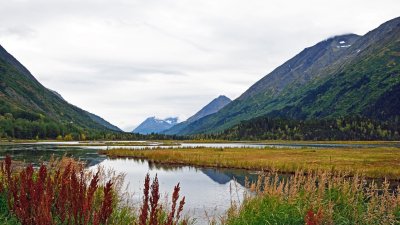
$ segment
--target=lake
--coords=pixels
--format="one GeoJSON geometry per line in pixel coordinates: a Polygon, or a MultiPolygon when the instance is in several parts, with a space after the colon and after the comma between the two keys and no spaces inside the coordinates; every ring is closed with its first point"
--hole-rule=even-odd
{"type": "Polygon", "coordinates": [[[176,184],[180,183],[181,189],[180,195],[186,197],[185,212],[198,219],[196,224],[207,224],[207,217],[217,217],[223,214],[228,208],[232,201],[241,202],[243,197],[245,177],[255,178],[258,174],[243,170],[227,169],[197,168],[189,166],[171,166],[156,164],[150,162],[146,160],[122,159],[109,159],[105,156],[97,154],[97,150],[85,146],[79,147],[75,147],[62,146],[58,143],[47,144],[24,144],[0,145],[0,157],[3,158],[7,155],[11,155],[14,160],[19,160],[38,165],[43,161],[49,160],[53,154],[56,158],[64,155],[76,158],[87,162],[89,169],[95,170],[98,166],[102,166],[106,169],[111,168],[117,172],[125,174],[125,181],[128,186],[128,190],[133,196],[133,201],[136,202],[141,200],[145,175],[149,173],[153,179],[157,173],[160,184],[160,192],[165,196],[172,193],[173,189],[176,184]]]}
{"type": "MultiPolygon", "coordinates": [[[[13,144],[0,144],[0,158],[10,154],[14,160],[19,160],[39,165],[41,161],[46,161],[53,155],[56,157],[68,156],[87,162],[88,169],[96,169],[98,165],[107,168],[111,168],[126,175],[125,181],[128,186],[128,190],[133,196],[133,202],[141,201],[143,183],[146,174],[149,173],[153,177],[157,174],[159,179],[161,192],[165,195],[171,194],[174,186],[179,182],[181,187],[181,196],[186,196],[185,212],[197,219],[197,224],[206,224],[208,217],[217,217],[223,214],[229,207],[232,201],[241,202],[243,199],[243,194],[245,190],[245,178],[247,177],[251,180],[257,179],[257,172],[253,172],[244,170],[229,169],[198,168],[190,166],[175,166],[155,164],[146,160],[122,159],[110,159],[96,152],[101,149],[114,148],[109,146],[75,146],[83,143],[75,142],[45,142],[41,143],[13,144]]],[[[374,147],[374,145],[344,144],[271,144],[249,143],[184,143],[179,147],[213,147],[217,148],[230,147],[246,147],[255,148],[276,147],[305,148],[303,147],[316,148],[349,147],[356,148],[362,146],[374,147]]],[[[131,146],[114,146],[119,148],[142,149],[150,146],[141,145],[138,141],[139,145],[131,146]]],[[[152,143],[153,147],[157,146],[157,143],[152,143]]]]}

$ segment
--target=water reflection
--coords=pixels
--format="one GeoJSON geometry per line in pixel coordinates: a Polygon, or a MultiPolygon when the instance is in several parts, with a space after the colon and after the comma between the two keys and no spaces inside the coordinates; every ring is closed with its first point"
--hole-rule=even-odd
{"type": "MultiPolygon", "coordinates": [[[[14,160],[19,160],[38,165],[43,161],[49,160],[53,154],[56,157],[69,156],[87,162],[89,169],[96,169],[98,165],[126,174],[125,182],[128,186],[128,191],[133,194],[133,201],[137,202],[141,201],[143,184],[145,175],[148,173],[153,177],[157,174],[160,182],[161,193],[164,193],[164,197],[170,195],[174,187],[177,183],[181,183],[181,195],[186,197],[187,203],[185,207],[185,212],[198,219],[198,224],[207,224],[207,218],[205,211],[211,217],[217,217],[223,214],[230,206],[232,201],[239,202],[243,201],[243,194],[246,190],[245,185],[246,177],[251,181],[255,181],[258,176],[257,172],[233,169],[202,168],[189,166],[162,164],[146,160],[124,159],[110,159],[105,156],[97,154],[98,148],[93,149],[74,146],[62,146],[55,144],[22,144],[0,145],[0,158],[8,154],[12,156],[14,160]]],[[[233,147],[219,144],[207,144],[208,146],[219,147],[233,147]]],[[[290,179],[290,175],[284,175],[277,177],[280,179],[290,179]]],[[[260,147],[261,145],[252,145],[260,147]]]]}
{"type": "Polygon", "coordinates": [[[330,148],[365,148],[388,147],[400,147],[400,143],[396,142],[375,144],[349,143],[350,144],[342,143],[282,143],[248,143],[244,142],[240,143],[182,143],[175,145],[164,145],[160,142],[156,142],[148,143],[145,145],[126,145],[110,146],[100,145],[96,146],[96,142],[92,142],[90,146],[84,146],[86,145],[79,146],[78,142],[78,146],[85,149],[95,149],[100,150],[121,149],[119,148],[128,149],[141,149],[164,148],[193,148],[197,147],[214,148],[255,148],[259,149],[268,148],[287,148],[296,149],[309,148],[313,149],[330,148]]]}
{"type": "Polygon", "coordinates": [[[105,160],[107,157],[102,155],[98,155],[97,150],[84,149],[77,147],[62,147],[58,145],[53,145],[47,144],[43,145],[33,144],[16,144],[6,145],[2,144],[4,145],[0,145],[0,158],[4,158],[7,154],[8,155],[12,156],[13,160],[22,161],[27,163],[31,163],[36,166],[46,161],[50,160],[51,157],[60,158],[64,156],[71,157],[86,162],[88,166],[93,166],[98,164],[105,160]]]}
{"type": "MultiPolygon", "coordinates": [[[[259,172],[236,169],[213,168],[193,167],[194,168],[208,177],[215,182],[219,184],[224,185],[232,181],[236,181],[242,186],[246,186],[246,177],[249,182],[254,181],[258,178],[259,172]]],[[[156,162],[143,159],[132,159],[130,160],[142,163],[147,163],[150,170],[162,170],[168,172],[178,172],[189,166],[186,166],[171,164],[158,163],[156,162]]]]}
{"type": "MultiPolygon", "coordinates": [[[[112,168],[117,172],[122,172],[126,175],[125,180],[129,184],[128,189],[133,195],[134,201],[140,202],[142,195],[142,188],[145,176],[148,172],[153,178],[157,174],[160,184],[161,193],[164,193],[164,197],[170,195],[174,186],[179,182],[181,186],[181,195],[186,197],[185,211],[197,218],[199,224],[203,224],[207,222],[206,211],[209,216],[221,216],[230,206],[232,201],[241,202],[243,199],[245,179],[246,176],[257,176],[246,171],[232,170],[224,169],[199,168],[188,166],[182,166],[168,165],[151,162],[146,160],[124,159],[106,159],[98,165],[108,168],[112,168]]],[[[90,169],[95,169],[95,166],[90,169]]]]}
{"type": "Polygon", "coordinates": [[[246,171],[238,170],[203,168],[199,168],[188,166],[181,166],[161,164],[145,160],[123,159],[108,159],[107,157],[97,154],[97,150],[85,149],[77,147],[64,147],[53,145],[23,144],[25,145],[0,145],[0,158],[10,154],[14,160],[19,160],[38,165],[42,162],[50,159],[53,154],[56,157],[68,156],[76,158],[87,162],[89,168],[94,170],[99,166],[112,169],[116,172],[125,174],[125,182],[128,186],[127,190],[133,195],[133,202],[140,202],[141,200],[145,175],[148,173],[153,177],[157,174],[160,184],[160,192],[163,193],[163,198],[170,196],[175,184],[180,183],[181,187],[181,196],[186,196],[185,212],[197,218],[197,224],[207,224],[207,219],[206,212],[209,217],[217,217],[223,214],[231,204],[232,201],[241,202],[243,197],[245,181],[245,176],[252,177],[257,176],[246,171]]]}

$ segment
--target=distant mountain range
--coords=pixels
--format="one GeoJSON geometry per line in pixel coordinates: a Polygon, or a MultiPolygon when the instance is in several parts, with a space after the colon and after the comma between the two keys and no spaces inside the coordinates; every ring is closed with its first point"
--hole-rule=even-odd
{"type": "Polygon", "coordinates": [[[242,122],[258,117],[285,118],[300,120],[336,118],[346,116],[360,116],[380,120],[400,119],[400,55],[400,17],[389,21],[362,36],[351,34],[336,36],[322,41],[311,47],[305,49],[257,82],[238,98],[216,113],[187,124],[176,133],[182,135],[221,132],[242,122]]]}
{"type": "Polygon", "coordinates": [[[191,123],[209,115],[216,113],[232,101],[232,100],[227,97],[223,95],[222,95],[213,100],[194,115],[187,119],[185,122],[191,123]]]}
{"type": "MultiPolygon", "coordinates": [[[[178,124],[176,118],[158,119],[151,116],[132,132],[144,134],[156,133],[180,135],[205,134],[205,135],[224,134],[226,138],[240,137],[281,138],[287,134],[274,135],[283,130],[293,136],[294,130],[299,131],[299,124],[303,124],[303,132],[315,132],[309,138],[316,134],[314,120],[322,127],[326,127],[329,119],[329,127],[337,127],[337,137],[343,137],[344,131],[351,132],[347,125],[352,123],[352,115],[357,118],[359,130],[353,132],[363,133],[372,126],[372,132],[377,132],[378,136],[371,135],[367,138],[388,137],[398,138],[399,134],[397,126],[400,120],[400,16],[385,23],[364,35],[349,34],[331,37],[305,49],[254,84],[238,98],[233,101],[223,95],[215,99],[186,121],[178,124]],[[275,126],[266,137],[262,132],[272,125],[271,124],[275,126]],[[285,124],[283,120],[290,121],[290,127],[285,124]],[[382,126],[387,126],[386,130],[381,130],[382,126]]],[[[53,138],[73,132],[75,139],[81,139],[80,134],[90,131],[121,131],[120,129],[97,116],[68,103],[56,92],[48,89],[38,82],[28,70],[0,45],[0,138],[8,137],[23,138],[53,138]]],[[[329,130],[325,130],[327,139],[333,133],[329,130]]],[[[100,134],[99,138],[105,137],[100,134]]]]}
{"type": "Polygon", "coordinates": [[[232,101],[227,97],[222,95],[214,99],[195,114],[189,118],[185,121],[177,124],[177,118],[158,119],[154,117],[150,117],[140,124],[136,129],[132,131],[133,133],[148,134],[152,133],[167,134],[171,135],[179,133],[180,130],[185,128],[187,124],[189,124],[202,118],[217,112],[232,101]]]}
{"type": "Polygon", "coordinates": [[[4,124],[0,125],[0,136],[5,134],[14,136],[20,138],[30,138],[35,136],[55,138],[58,135],[66,134],[62,132],[73,132],[78,133],[85,130],[120,130],[106,121],[97,116],[79,108],[67,102],[56,92],[48,89],[38,82],[32,74],[16,59],[11,55],[0,45],[0,116],[3,120],[4,124]]]}
{"type": "Polygon", "coordinates": [[[194,115],[185,121],[174,126],[169,129],[164,131],[165,132],[162,133],[171,135],[178,134],[183,130],[190,124],[200,119],[218,112],[219,111],[227,105],[232,102],[232,100],[225,96],[222,95],[217,98],[213,100],[194,115]]]}
{"type": "Polygon", "coordinates": [[[172,127],[177,124],[178,118],[176,117],[171,117],[164,119],[159,119],[155,117],[149,117],[136,128],[131,132],[134,133],[145,134],[160,133],[172,127]]]}

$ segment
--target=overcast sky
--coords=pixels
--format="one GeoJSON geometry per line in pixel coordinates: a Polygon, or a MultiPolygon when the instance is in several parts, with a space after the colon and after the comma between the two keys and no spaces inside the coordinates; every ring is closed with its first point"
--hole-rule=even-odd
{"type": "Polygon", "coordinates": [[[57,91],[69,102],[102,117],[123,129],[129,131],[149,116],[165,117],[178,115],[181,120],[185,120],[214,98],[220,95],[236,98],[260,78],[305,48],[331,36],[347,33],[364,34],[387,20],[400,16],[400,0],[394,0],[301,0],[242,0],[105,0],[0,0],[0,44],[26,66],[39,81],[47,87],[57,91]]]}

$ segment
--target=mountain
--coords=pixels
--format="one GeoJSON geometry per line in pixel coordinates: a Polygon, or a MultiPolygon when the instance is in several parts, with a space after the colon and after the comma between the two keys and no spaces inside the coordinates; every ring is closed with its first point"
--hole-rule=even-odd
{"type": "Polygon", "coordinates": [[[76,135],[89,131],[98,130],[110,130],[100,123],[96,122],[95,115],[92,116],[87,112],[67,102],[56,92],[48,89],[38,82],[32,74],[16,59],[0,45],[0,137],[5,136],[17,138],[31,138],[35,137],[46,138],[52,138],[69,133],[73,133],[76,135]]]}
{"type": "Polygon", "coordinates": [[[62,95],[55,91],[50,89],[47,89],[63,100],[65,100],[62,96],[62,95]]]}
{"type": "Polygon", "coordinates": [[[222,95],[213,100],[208,104],[205,106],[198,112],[194,115],[187,119],[187,120],[185,121],[190,123],[198,120],[206,116],[213,114],[217,112],[231,102],[232,100],[227,97],[223,95],[222,95]]]}
{"type": "MultiPolygon", "coordinates": [[[[105,120],[101,117],[92,113],[85,111],[86,114],[95,122],[111,130],[119,132],[124,132],[121,129],[116,126],[105,120]]],[[[54,94],[60,98],[65,101],[65,100],[62,96],[62,95],[55,91],[50,89],[47,90],[49,90],[54,93],[54,94]]]]}
{"type": "Polygon", "coordinates": [[[178,118],[176,117],[172,117],[164,119],[159,119],[155,117],[149,117],[136,128],[131,132],[133,133],[146,134],[157,133],[161,133],[177,124],[178,118]]]}
{"type": "Polygon", "coordinates": [[[123,132],[120,128],[112,124],[101,117],[92,113],[88,112],[86,112],[89,117],[95,122],[107,128],[107,129],[119,132],[123,132]]]}
{"type": "Polygon", "coordinates": [[[187,125],[196,121],[202,118],[215,113],[219,111],[227,105],[233,101],[227,97],[223,95],[221,95],[213,100],[194,115],[185,121],[176,125],[169,129],[163,132],[163,133],[168,134],[176,134],[180,133],[180,131],[185,129],[187,125]]]}
{"type": "Polygon", "coordinates": [[[290,86],[292,88],[298,87],[318,77],[326,75],[326,74],[319,72],[324,68],[338,61],[343,60],[346,58],[347,51],[346,50],[358,40],[360,36],[353,34],[345,34],[347,35],[336,36],[323,41],[309,48],[305,49],[297,55],[274,70],[269,74],[257,82],[238,98],[240,100],[244,100],[261,95],[277,95],[290,86]]]}
{"type": "Polygon", "coordinates": [[[238,98],[217,113],[188,124],[179,134],[212,133],[220,132],[243,121],[262,116],[275,118],[280,117],[302,120],[328,118],[334,118],[351,115],[362,116],[382,120],[387,120],[400,114],[399,102],[400,86],[400,17],[389,21],[362,36],[351,34],[332,37],[304,50],[274,70],[252,86],[238,98]]]}

